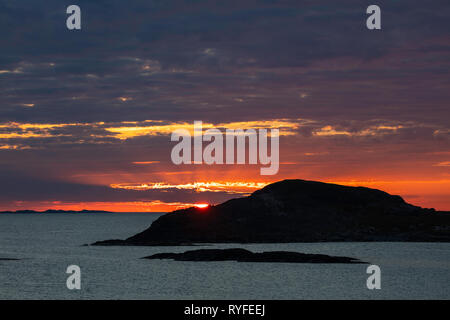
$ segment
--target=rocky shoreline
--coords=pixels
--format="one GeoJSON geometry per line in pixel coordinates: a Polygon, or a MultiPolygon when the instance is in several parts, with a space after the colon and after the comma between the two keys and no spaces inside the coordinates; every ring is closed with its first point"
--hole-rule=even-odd
{"type": "Polygon", "coordinates": [[[277,251],[256,253],[240,248],[232,248],[230,249],[208,249],[192,250],[181,253],[160,253],[145,257],[142,259],[171,259],[177,261],[200,261],[204,262],[209,261],[226,261],[249,262],[265,262],[288,263],[335,263],[358,264],[363,264],[367,263],[354,258],[337,256],[332,256],[320,254],[308,254],[295,252],[281,251],[277,251]]]}

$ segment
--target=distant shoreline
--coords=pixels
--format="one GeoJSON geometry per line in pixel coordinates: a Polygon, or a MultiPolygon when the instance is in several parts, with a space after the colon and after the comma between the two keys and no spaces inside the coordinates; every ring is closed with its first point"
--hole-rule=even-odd
{"type": "Polygon", "coordinates": [[[112,214],[129,213],[140,213],[163,214],[167,212],[116,212],[112,211],[94,210],[78,210],[80,211],[72,210],[64,210],[52,209],[48,209],[44,211],[28,210],[4,211],[0,211],[0,214],[63,214],[61,213],[68,214],[74,214],[95,213],[108,213],[112,214]]]}

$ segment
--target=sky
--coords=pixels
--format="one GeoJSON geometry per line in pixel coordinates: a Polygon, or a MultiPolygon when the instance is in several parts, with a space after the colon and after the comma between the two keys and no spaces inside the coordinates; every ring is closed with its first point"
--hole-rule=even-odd
{"type": "Polygon", "coordinates": [[[368,30],[366,9],[373,1],[350,0],[290,1],[200,1],[122,1],[0,0],[0,210],[86,209],[131,212],[165,212],[200,203],[217,204],[232,198],[245,196],[271,182],[294,178],[376,188],[401,196],[411,204],[450,211],[450,23],[450,2],[438,0],[425,1],[407,0],[375,1],[381,8],[381,30],[368,30]],[[170,156],[175,143],[170,140],[172,130],[191,127],[196,119],[209,127],[232,128],[280,128],[280,170],[275,176],[261,176],[260,165],[174,165],[170,156]],[[80,5],[82,29],[69,31],[66,26],[66,8],[72,4],[80,5]]]}

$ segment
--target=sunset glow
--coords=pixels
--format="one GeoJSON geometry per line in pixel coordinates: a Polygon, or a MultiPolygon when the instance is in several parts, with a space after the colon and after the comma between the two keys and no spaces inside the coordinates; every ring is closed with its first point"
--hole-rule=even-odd
{"type": "Polygon", "coordinates": [[[116,189],[137,190],[177,189],[184,190],[193,190],[197,192],[226,192],[230,193],[243,194],[250,193],[266,186],[269,183],[259,182],[228,182],[218,181],[216,182],[212,181],[210,182],[197,182],[182,184],[169,184],[162,182],[149,183],[133,184],[111,184],[111,187],[116,189]]]}
{"type": "Polygon", "coordinates": [[[200,204],[195,204],[195,207],[202,209],[209,207],[209,204],[202,203],[200,204]]]}
{"type": "MultiPolygon", "coordinates": [[[[224,6],[194,4],[174,10],[165,2],[155,7],[144,1],[115,10],[97,10],[87,17],[99,17],[88,26],[98,31],[59,33],[25,38],[37,29],[46,32],[61,24],[54,15],[28,20],[33,26],[25,33],[23,23],[6,31],[2,38],[0,78],[3,85],[0,97],[0,210],[93,209],[113,211],[152,212],[169,211],[208,203],[219,204],[234,198],[247,196],[271,183],[286,179],[300,179],[369,187],[399,195],[412,204],[440,210],[450,210],[450,99],[447,46],[448,36],[441,22],[441,5],[430,8],[426,28],[402,19],[379,32],[365,30],[363,22],[364,11],[357,15],[355,6],[331,1],[325,5],[309,2],[299,5],[292,2],[265,2],[261,11],[240,2],[226,10],[224,6]],[[273,144],[267,140],[265,153],[242,134],[249,130],[279,130],[274,175],[261,175],[262,170],[273,162],[261,163],[261,154],[269,156],[273,144]],[[236,140],[247,141],[239,161],[226,161],[226,140],[236,140]],[[187,135],[192,134],[192,149],[180,149],[188,161],[173,161],[172,151],[187,135]],[[195,142],[210,154],[208,162],[194,153],[195,142]],[[117,23],[122,29],[109,35],[111,23],[117,23]],[[173,141],[171,134],[180,129],[180,141],[173,141]],[[203,127],[194,133],[195,122],[203,127]],[[210,132],[222,132],[221,139],[210,132]],[[142,14],[134,21],[135,12],[142,14]]],[[[23,21],[23,10],[12,4],[5,17],[16,12],[5,26],[23,21]]],[[[417,19],[418,6],[405,6],[402,16],[417,19]]],[[[43,16],[43,5],[31,8],[43,16]]],[[[385,12],[401,12],[392,8],[385,12]]]]}

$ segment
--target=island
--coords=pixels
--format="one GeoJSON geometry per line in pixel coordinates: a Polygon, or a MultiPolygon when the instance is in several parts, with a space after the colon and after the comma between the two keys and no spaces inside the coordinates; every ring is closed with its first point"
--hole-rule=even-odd
{"type": "Polygon", "coordinates": [[[123,240],[114,240],[98,241],[93,245],[146,245],[150,246],[173,245],[182,245],[198,243],[273,243],[339,241],[403,241],[426,242],[450,242],[450,213],[418,207],[406,202],[399,196],[392,195],[380,190],[363,187],[357,187],[312,181],[293,179],[270,184],[246,197],[229,200],[221,204],[202,208],[193,207],[174,211],[161,216],[142,232],[123,240]]]}
{"type": "Polygon", "coordinates": [[[290,263],[337,263],[358,264],[367,263],[354,258],[352,258],[339,256],[339,257],[320,254],[307,254],[295,252],[281,251],[254,253],[248,250],[240,248],[231,248],[229,249],[208,249],[192,250],[181,253],[160,253],[145,257],[142,259],[172,259],[176,261],[226,261],[249,262],[267,262],[290,263]]]}

